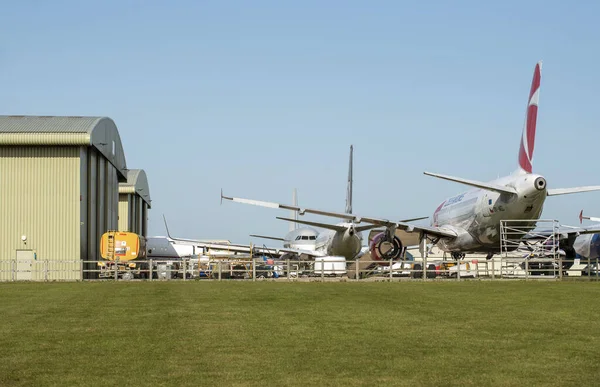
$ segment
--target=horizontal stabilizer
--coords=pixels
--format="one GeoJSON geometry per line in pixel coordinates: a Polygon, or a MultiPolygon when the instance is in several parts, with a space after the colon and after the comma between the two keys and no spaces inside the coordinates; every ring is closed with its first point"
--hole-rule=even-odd
{"type": "Polygon", "coordinates": [[[278,219],[297,223],[311,226],[334,230],[337,231],[343,231],[347,230],[347,227],[336,225],[325,223],[316,222],[300,220],[290,219],[292,218],[275,217],[278,219]]]}
{"type": "Polygon", "coordinates": [[[377,225],[378,224],[369,224],[371,225],[360,226],[356,226],[355,229],[356,232],[360,232],[370,230],[381,226],[377,225]]]}
{"type": "Polygon", "coordinates": [[[430,218],[427,216],[424,217],[421,217],[405,219],[398,221],[401,222],[406,223],[414,221],[422,220],[430,218]]]}
{"type": "Polygon", "coordinates": [[[438,178],[447,180],[463,184],[470,186],[504,194],[516,195],[517,193],[515,189],[510,187],[504,186],[472,180],[464,179],[456,177],[432,173],[428,172],[424,172],[424,174],[438,178]]]}
{"type": "Polygon", "coordinates": [[[280,241],[284,241],[284,238],[276,237],[267,236],[252,234],[250,234],[250,237],[253,237],[267,239],[280,241]]]}
{"type": "Polygon", "coordinates": [[[600,222],[600,218],[596,217],[592,217],[586,216],[583,215],[583,210],[580,211],[579,218],[581,224],[583,220],[584,219],[589,220],[597,222],[600,222]]]}
{"type": "Polygon", "coordinates": [[[547,195],[550,196],[562,195],[585,192],[596,191],[600,190],[600,186],[586,186],[582,187],[566,188],[552,189],[548,189],[547,191],[547,195]]]}

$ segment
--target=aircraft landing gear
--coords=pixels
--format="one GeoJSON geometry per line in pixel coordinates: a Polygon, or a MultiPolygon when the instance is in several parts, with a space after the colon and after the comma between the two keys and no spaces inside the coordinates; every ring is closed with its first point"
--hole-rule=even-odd
{"type": "Polygon", "coordinates": [[[488,260],[492,259],[493,255],[495,254],[491,252],[489,252],[486,256],[486,260],[488,260]]]}
{"type": "Polygon", "coordinates": [[[456,260],[459,260],[464,258],[465,257],[465,253],[457,252],[453,252],[452,254],[452,258],[456,260]]]}

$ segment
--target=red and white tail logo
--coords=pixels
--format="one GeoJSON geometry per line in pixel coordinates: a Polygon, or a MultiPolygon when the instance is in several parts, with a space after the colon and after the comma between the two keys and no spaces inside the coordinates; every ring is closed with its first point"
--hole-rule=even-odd
{"type": "Polygon", "coordinates": [[[541,77],[541,71],[542,63],[540,60],[536,65],[530,91],[525,122],[522,135],[519,153],[519,165],[521,169],[528,173],[532,173],[532,163],[535,139],[536,125],[539,97],[539,92],[541,77]]]}

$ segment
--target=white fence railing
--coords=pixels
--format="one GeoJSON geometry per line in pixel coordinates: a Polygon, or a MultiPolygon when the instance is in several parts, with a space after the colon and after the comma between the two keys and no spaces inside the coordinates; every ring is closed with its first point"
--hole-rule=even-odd
{"type": "Polygon", "coordinates": [[[112,280],[228,280],[232,279],[253,281],[267,279],[288,281],[309,280],[315,281],[338,280],[368,280],[437,279],[558,279],[578,277],[584,277],[589,280],[599,280],[599,259],[558,259],[519,257],[497,257],[491,260],[471,259],[453,261],[431,258],[421,260],[397,262],[391,261],[345,261],[338,259],[314,261],[247,259],[213,259],[193,258],[178,260],[152,260],[121,262],[66,260],[62,261],[50,260],[0,260],[0,281],[47,281],[112,280]]]}

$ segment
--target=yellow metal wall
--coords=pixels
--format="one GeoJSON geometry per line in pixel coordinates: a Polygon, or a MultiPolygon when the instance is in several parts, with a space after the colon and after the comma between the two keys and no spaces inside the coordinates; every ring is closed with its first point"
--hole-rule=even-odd
{"type": "Polygon", "coordinates": [[[139,195],[121,193],[119,196],[119,231],[127,231],[135,233],[139,235],[146,236],[147,228],[147,205],[139,195]]]}
{"type": "Polygon", "coordinates": [[[119,194],[119,216],[118,225],[119,223],[118,230],[121,231],[131,231],[130,214],[130,205],[129,200],[130,194],[119,194]]]}
{"type": "Polygon", "coordinates": [[[80,257],[80,149],[76,147],[0,147],[0,271],[0,279],[6,280],[9,273],[4,273],[7,263],[1,261],[14,260],[18,249],[30,249],[35,251],[37,258],[32,268],[32,279],[44,279],[44,265],[57,272],[48,272],[48,279],[80,279],[80,257]],[[26,243],[21,240],[22,234],[28,237],[26,243]]]}

